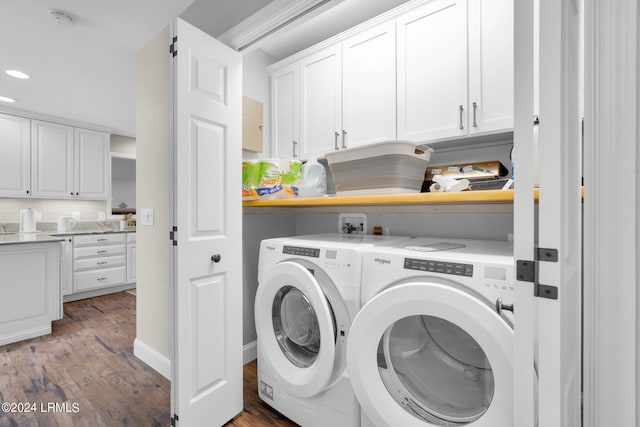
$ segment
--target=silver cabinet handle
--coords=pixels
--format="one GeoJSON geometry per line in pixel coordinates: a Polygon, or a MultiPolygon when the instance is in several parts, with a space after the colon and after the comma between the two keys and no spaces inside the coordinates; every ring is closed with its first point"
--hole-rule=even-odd
{"type": "Polygon", "coordinates": [[[335,150],[339,150],[338,143],[339,132],[335,131],[334,134],[335,138],[334,143],[335,150]]]}
{"type": "Polygon", "coordinates": [[[293,154],[293,158],[296,158],[297,157],[296,152],[296,145],[298,144],[295,140],[293,141],[292,142],[293,154]]]}
{"type": "Polygon", "coordinates": [[[501,297],[496,300],[495,306],[496,312],[500,315],[502,315],[502,311],[510,311],[514,314],[514,306],[513,304],[509,305],[505,304],[502,303],[502,299],[501,297]]]}
{"type": "Polygon", "coordinates": [[[100,250],[96,252],[99,254],[103,254],[109,252],[106,250],[100,250]]]}
{"type": "Polygon", "coordinates": [[[459,129],[462,130],[464,129],[463,122],[463,115],[464,109],[463,105],[459,105],[459,115],[460,113],[459,120],[459,129]]]}
{"type": "Polygon", "coordinates": [[[476,116],[477,112],[477,103],[475,102],[472,103],[473,109],[473,127],[476,128],[477,126],[476,116]]]}
{"type": "Polygon", "coordinates": [[[343,149],[347,148],[346,143],[346,136],[347,132],[346,130],[342,130],[342,147],[343,149]]]}
{"type": "Polygon", "coordinates": [[[109,263],[107,261],[103,261],[101,262],[97,262],[97,265],[104,265],[109,263]]]}
{"type": "Polygon", "coordinates": [[[96,279],[99,281],[103,281],[108,279],[108,277],[103,277],[96,279]]]}
{"type": "Polygon", "coordinates": [[[97,241],[99,242],[106,241],[109,239],[105,238],[98,238],[97,241]]]}

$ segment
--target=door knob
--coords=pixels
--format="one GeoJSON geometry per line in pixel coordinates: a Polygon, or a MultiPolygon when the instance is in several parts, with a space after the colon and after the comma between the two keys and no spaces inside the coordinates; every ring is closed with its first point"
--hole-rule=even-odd
{"type": "Polygon", "coordinates": [[[221,256],[220,254],[216,254],[211,256],[211,261],[215,262],[213,263],[217,263],[221,260],[221,256]]]}

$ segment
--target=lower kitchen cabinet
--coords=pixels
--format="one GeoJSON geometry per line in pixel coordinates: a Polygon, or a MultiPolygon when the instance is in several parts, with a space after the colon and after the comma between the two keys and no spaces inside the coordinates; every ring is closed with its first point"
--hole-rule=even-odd
{"type": "Polygon", "coordinates": [[[128,233],[127,236],[127,281],[126,279],[127,284],[132,284],[136,283],[136,233],[128,233]]]}
{"type": "MultiPolygon", "coordinates": [[[[72,287],[68,291],[69,285],[63,286],[63,296],[65,302],[119,291],[131,288],[136,279],[131,280],[129,264],[131,245],[135,251],[135,233],[106,233],[102,234],[96,234],[76,235],[71,238],[72,253],[69,257],[63,248],[62,265],[62,271],[70,271],[72,287]]],[[[64,249],[67,242],[62,242],[64,249]]]]}
{"type": "Polygon", "coordinates": [[[51,333],[51,321],[62,318],[60,296],[59,251],[60,247],[58,242],[0,245],[0,268],[3,278],[0,284],[0,345],[3,345],[51,333]]]}

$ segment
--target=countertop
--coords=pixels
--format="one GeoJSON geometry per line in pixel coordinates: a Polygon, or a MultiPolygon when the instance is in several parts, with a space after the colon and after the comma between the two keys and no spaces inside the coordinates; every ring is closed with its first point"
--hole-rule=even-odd
{"type": "Polygon", "coordinates": [[[125,230],[76,230],[64,233],[59,233],[54,231],[48,232],[44,231],[35,233],[0,233],[0,245],[20,244],[27,243],[37,243],[56,242],[63,241],[65,236],[96,234],[129,233],[135,233],[136,231],[135,227],[130,227],[125,230]]]}

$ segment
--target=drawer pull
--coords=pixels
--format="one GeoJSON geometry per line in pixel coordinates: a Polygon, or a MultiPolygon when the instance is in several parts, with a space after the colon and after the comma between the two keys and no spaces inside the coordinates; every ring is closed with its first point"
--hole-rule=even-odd
{"type": "Polygon", "coordinates": [[[108,252],[107,250],[100,250],[96,252],[99,254],[104,254],[108,252]]]}
{"type": "Polygon", "coordinates": [[[109,240],[106,238],[98,238],[97,241],[99,242],[103,242],[109,240]]]}
{"type": "Polygon", "coordinates": [[[103,261],[101,262],[97,262],[97,265],[104,265],[109,263],[107,261],[103,261]]]}
{"type": "Polygon", "coordinates": [[[96,280],[100,281],[108,280],[108,277],[101,277],[96,280]]]}

